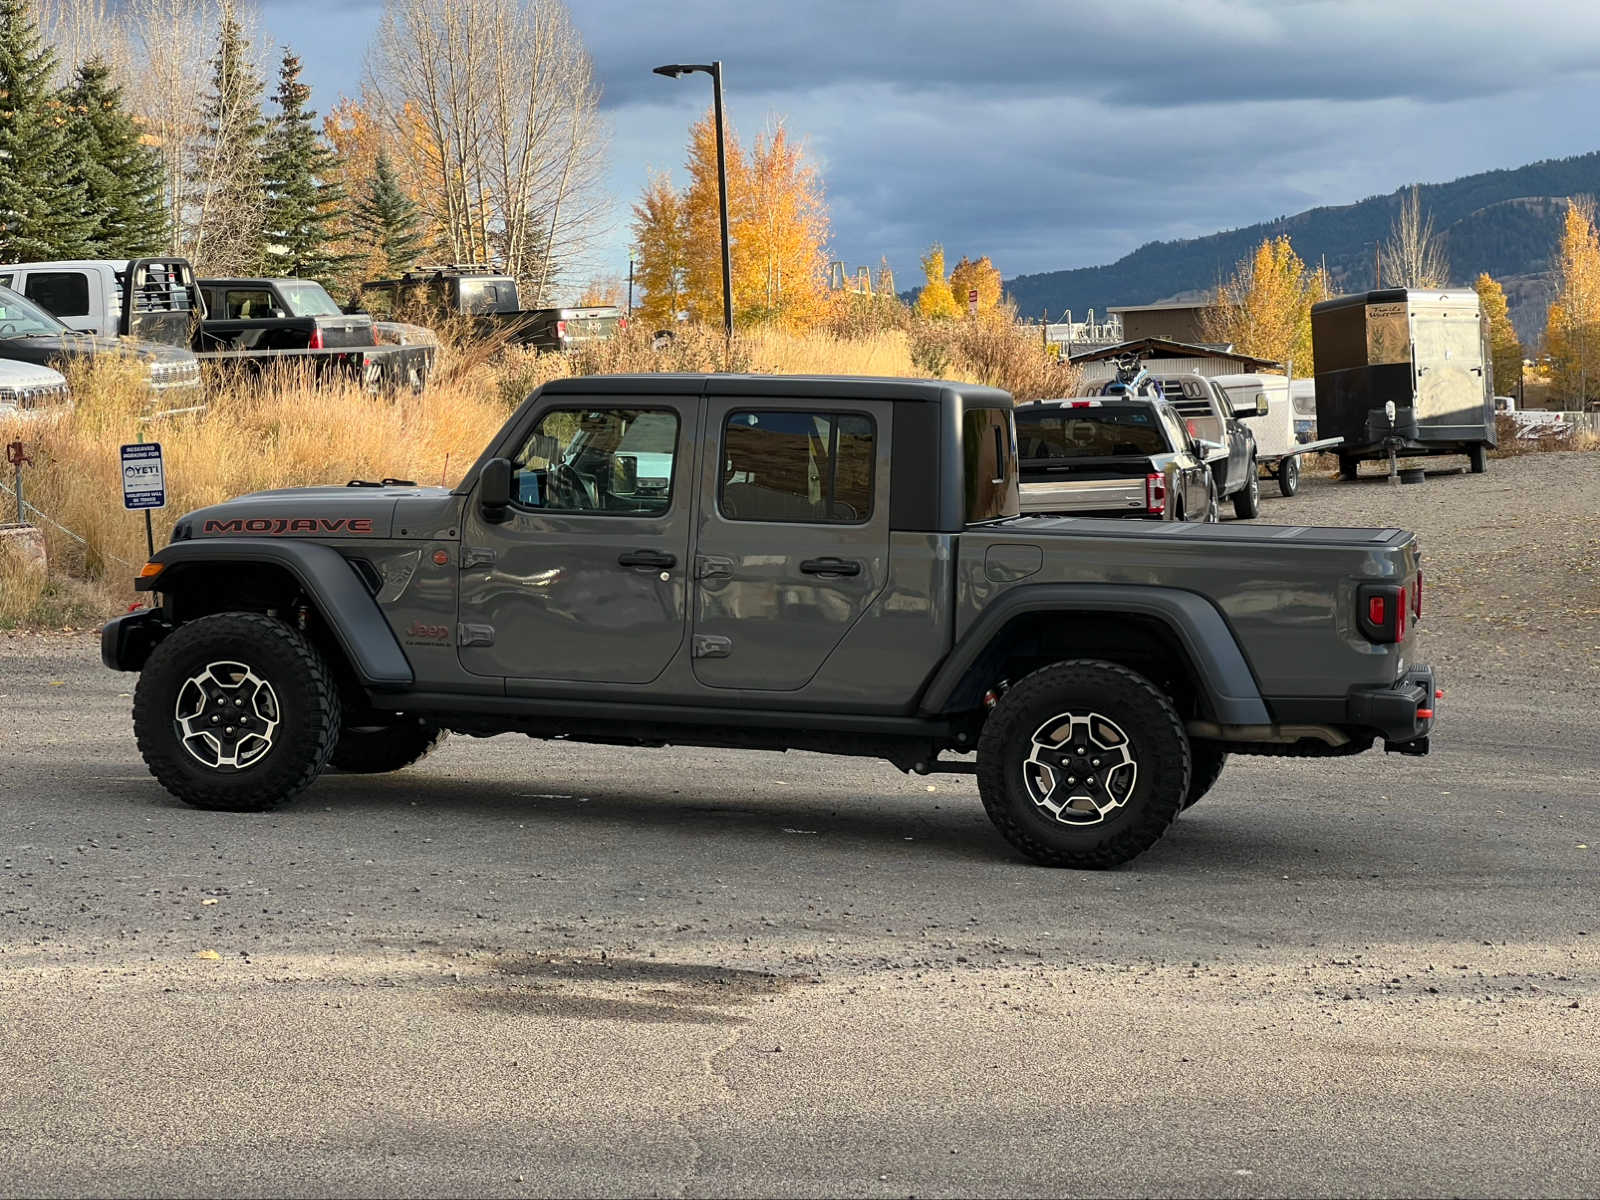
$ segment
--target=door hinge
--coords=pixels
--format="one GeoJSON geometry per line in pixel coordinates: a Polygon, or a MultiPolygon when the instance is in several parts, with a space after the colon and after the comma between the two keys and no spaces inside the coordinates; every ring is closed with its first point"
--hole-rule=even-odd
{"type": "Polygon", "coordinates": [[[497,553],[494,549],[487,547],[468,547],[463,550],[461,558],[461,565],[463,569],[470,569],[494,564],[497,560],[497,553]]]}
{"type": "Polygon", "coordinates": [[[695,579],[732,578],[735,563],[731,558],[703,555],[697,555],[695,561],[695,579]]]}
{"type": "Polygon", "coordinates": [[[492,625],[463,623],[458,626],[458,644],[463,647],[478,646],[492,646],[495,642],[495,630],[492,625]]]}
{"type": "Polygon", "coordinates": [[[731,638],[714,635],[694,635],[692,642],[692,657],[697,658],[725,658],[731,655],[731,638]]]}

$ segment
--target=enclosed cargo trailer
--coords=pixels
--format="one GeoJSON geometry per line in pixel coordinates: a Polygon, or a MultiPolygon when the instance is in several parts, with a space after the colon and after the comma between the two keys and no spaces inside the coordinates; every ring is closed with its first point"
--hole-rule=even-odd
{"type": "Polygon", "coordinates": [[[1469,289],[1389,289],[1344,296],[1317,304],[1312,308],[1312,330],[1316,367],[1317,435],[1344,438],[1340,453],[1342,474],[1353,478],[1359,460],[1387,456],[1391,443],[1401,456],[1467,454],[1474,474],[1484,471],[1487,450],[1496,444],[1492,367],[1486,322],[1476,293],[1469,289]],[[1388,401],[1397,411],[1391,423],[1384,411],[1388,401]]]}

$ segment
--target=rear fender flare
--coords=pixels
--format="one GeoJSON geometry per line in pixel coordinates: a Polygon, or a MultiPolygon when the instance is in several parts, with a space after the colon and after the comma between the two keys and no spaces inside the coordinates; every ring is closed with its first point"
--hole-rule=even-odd
{"type": "Polygon", "coordinates": [[[1204,698],[1215,719],[1222,724],[1267,724],[1272,720],[1247,660],[1223,615],[1208,599],[1196,593],[1165,587],[1105,584],[1033,584],[1013,587],[987,606],[929,683],[920,706],[925,714],[947,713],[983,654],[1015,618],[1031,614],[1087,612],[1133,614],[1158,620],[1175,637],[1188,656],[1204,698]]]}
{"type": "Polygon", "coordinates": [[[184,568],[193,566],[263,564],[281,568],[291,575],[305,592],[336,639],[357,678],[367,687],[392,689],[409,687],[414,681],[414,672],[378,605],[348,561],[334,548],[315,542],[258,538],[218,538],[172,543],[157,552],[153,560],[165,569],[151,581],[141,581],[145,590],[181,594],[184,568]]]}

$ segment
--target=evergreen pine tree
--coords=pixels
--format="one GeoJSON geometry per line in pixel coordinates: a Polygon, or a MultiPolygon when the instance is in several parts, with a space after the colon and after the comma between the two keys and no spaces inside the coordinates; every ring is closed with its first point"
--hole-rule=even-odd
{"type": "Polygon", "coordinates": [[[424,248],[426,241],[417,204],[401,188],[388,153],[380,148],[375,161],[373,177],[366,195],[362,197],[352,216],[352,230],[359,244],[370,248],[375,257],[381,258],[384,273],[398,275],[412,269],[424,248]]]}
{"type": "Polygon", "coordinates": [[[89,257],[128,258],[160,252],[167,240],[163,166],[157,152],[141,142],[139,128],[123,104],[121,89],[110,80],[110,68],[98,56],[80,64],[65,98],[70,143],[77,160],[74,175],[82,187],[84,211],[89,228],[85,252],[89,257]]]}
{"type": "Polygon", "coordinates": [[[203,129],[189,174],[190,206],[197,216],[188,252],[206,275],[253,274],[262,264],[264,191],[263,180],[263,145],[266,131],[261,110],[262,85],[250,61],[244,31],[230,3],[224,3],[216,53],[212,61],[212,82],[202,114],[203,129]]]}
{"type": "Polygon", "coordinates": [[[342,186],[336,180],[335,155],[319,135],[315,112],[306,107],[312,90],[300,80],[301,59],[285,47],[275,100],[279,110],[268,133],[264,163],[266,188],[265,259],[272,274],[312,278],[327,284],[346,261],[332,250],[340,204],[344,198],[342,186]]]}
{"type": "Polygon", "coordinates": [[[0,261],[32,261],[74,257],[84,252],[87,234],[81,183],[72,179],[73,154],[68,140],[66,114],[50,82],[56,67],[55,55],[41,39],[30,0],[0,0],[0,261]]]}

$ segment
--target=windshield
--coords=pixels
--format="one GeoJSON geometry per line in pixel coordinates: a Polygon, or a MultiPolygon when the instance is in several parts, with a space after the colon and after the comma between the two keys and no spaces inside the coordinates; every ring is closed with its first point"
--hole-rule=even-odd
{"type": "Polygon", "coordinates": [[[279,289],[292,316],[300,317],[338,316],[343,314],[338,306],[321,285],[310,281],[294,281],[279,284],[279,289]]]}
{"type": "Polygon", "coordinates": [[[19,337],[38,334],[43,335],[54,335],[69,332],[66,326],[37,305],[8,288],[0,287],[0,338],[19,337]]]}
{"type": "Polygon", "coordinates": [[[1160,426],[1153,408],[1147,407],[1110,407],[1036,411],[1018,410],[1017,417],[1020,457],[1025,461],[1093,457],[1140,457],[1170,452],[1166,434],[1160,426]]]}

